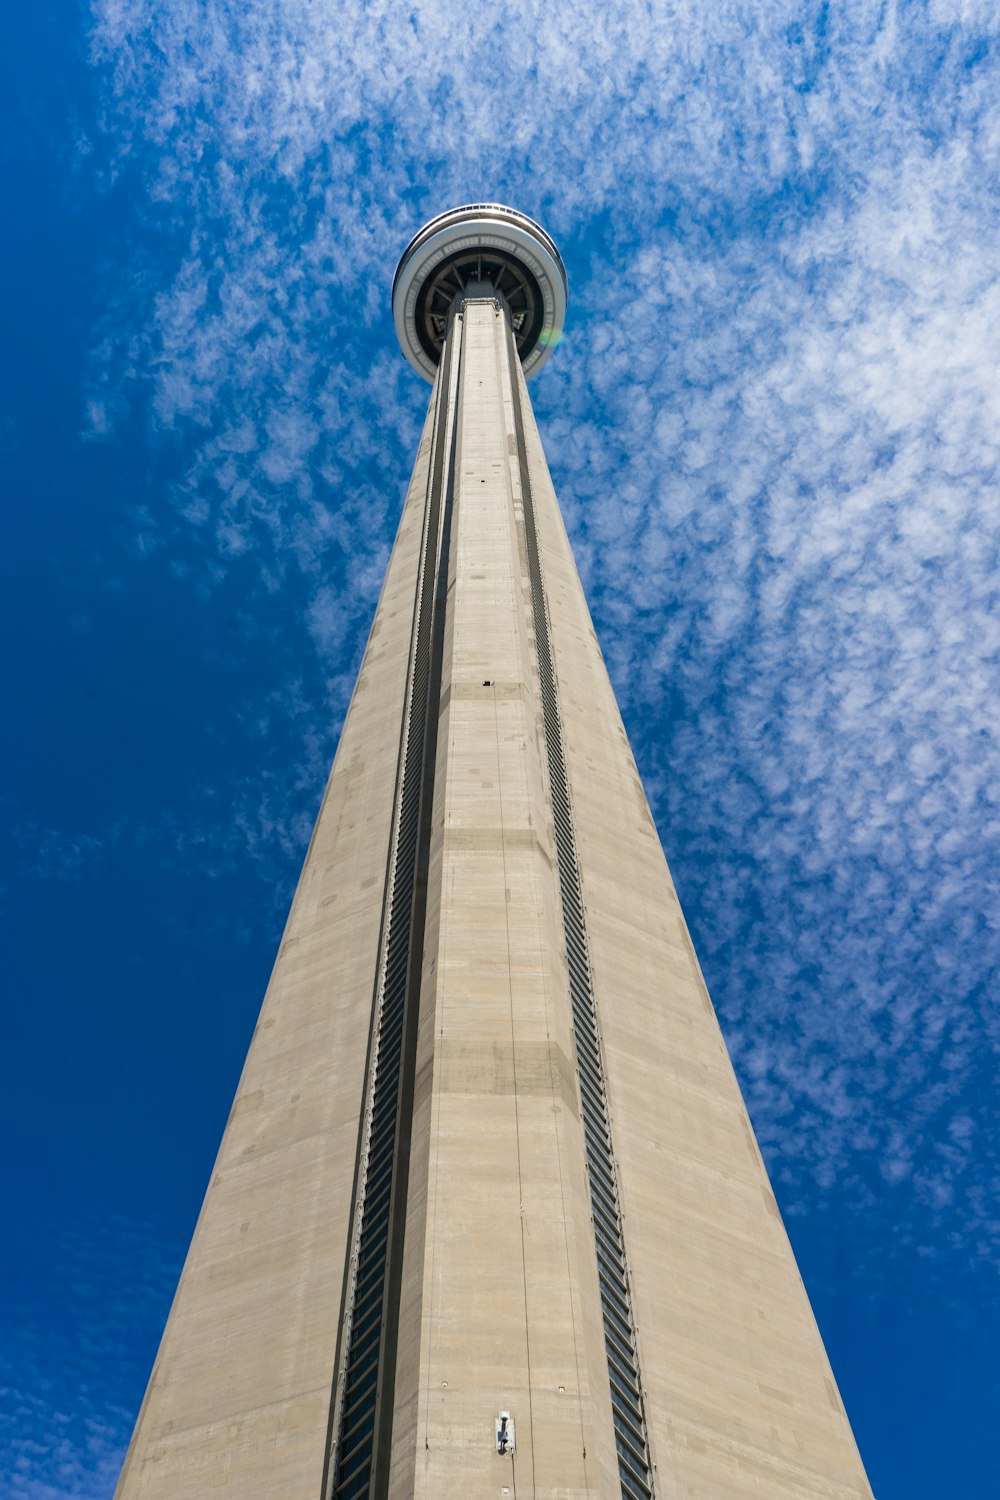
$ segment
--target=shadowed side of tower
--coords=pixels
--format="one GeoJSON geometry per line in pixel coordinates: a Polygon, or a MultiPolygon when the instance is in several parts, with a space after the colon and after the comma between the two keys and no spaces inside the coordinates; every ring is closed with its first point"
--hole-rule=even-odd
{"type": "Polygon", "coordinates": [[[552,240],[526,217],[496,205],[473,205],[433,219],[414,239],[397,271],[393,310],[404,354],[434,385],[427,425],[371,639],[250,1055],[119,1487],[121,1500],[202,1495],[338,1500],[354,1497],[687,1497],[845,1500],[870,1493],[688,936],[594,634],[538,438],[525,383],[557,341],[565,310],[565,274],[552,240]]]}

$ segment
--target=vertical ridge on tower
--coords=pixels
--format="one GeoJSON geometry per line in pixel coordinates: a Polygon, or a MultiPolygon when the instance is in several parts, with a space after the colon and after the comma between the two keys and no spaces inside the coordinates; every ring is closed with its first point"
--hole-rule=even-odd
{"type": "Polygon", "coordinates": [[[384,1477],[391,1437],[392,1401],[384,1399],[394,1360],[393,1304],[398,1296],[398,1276],[390,1275],[394,1239],[398,1258],[405,1215],[406,1145],[409,1133],[405,1107],[412,1090],[413,1038],[420,989],[429,819],[438,717],[427,713],[434,683],[440,679],[441,632],[433,627],[443,608],[439,580],[447,571],[454,422],[450,420],[452,367],[461,357],[450,344],[436,383],[434,437],[425,509],[424,535],[415,602],[413,636],[390,863],[386,884],[383,946],[375,1001],[368,1092],[359,1153],[357,1230],[346,1275],[347,1304],[340,1337],[346,1352],[335,1398],[333,1500],[354,1500],[384,1477]]]}
{"type": "Polygon", "coordinates": [[[652,1500],[654,1489],[648,1449],[616,1168],[607,1101],[606,1083],[591,968],[560,716],[521,407],[516,350],[511,333],[508,343],[521,496],[524,509],[526,544],[552,814],[561,892],[563,927],[594,1237],[622,1493],[637,1500],[652,1500]]]}

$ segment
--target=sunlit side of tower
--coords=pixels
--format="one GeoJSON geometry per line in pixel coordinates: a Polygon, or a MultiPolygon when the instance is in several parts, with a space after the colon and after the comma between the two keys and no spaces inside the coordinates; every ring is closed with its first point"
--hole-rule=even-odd
{"type": "Polygon", "coordinates": [[[691,944],[605,670],[539,441],[525,383],[557,343],[566,309],[566,275],[552,239],[526,216],[497,205],[473,205],[433,219],[408,246],[394,281],[393,314],[405,355],[433,384],[430,409],[375,621],[258,1025],[117,1491],[120,1500],[351,1500],[470,1500],[474,1497],[844,1500],[871,1495],[691,944]]]}

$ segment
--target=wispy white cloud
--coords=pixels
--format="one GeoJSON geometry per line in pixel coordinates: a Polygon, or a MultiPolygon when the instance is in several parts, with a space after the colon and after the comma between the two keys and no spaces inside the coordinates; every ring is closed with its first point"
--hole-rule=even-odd
{"type": "Polygon", "coordinates": [[[849,201],[822,208],[765,247],[746,237],[692,261],[681,244],[637,257],[626,295],[663,334],[658,356],[627,324],[593,330],[594,355],[561,371],[559,454],[590,588],[664,824],[695,832],[681,882],[700,915],[700,940],[761,1135],[793,1206],[807,1177],[863,1203],[896,1188],[896,1208],[917,1238],[945,1219],[985,1252],[996,1253],[995,1168],[979,1131],[953,1128],[971,1095],[988,1108],[990,1042],[997,1038],[989,996],[1000,958],[996,937],[1000,716],[997,708],[999,536],[994,501],[1000,465],[995,372],[1000,341],[1000,263],[990,231],[997,204],[966,176],[971,148],[958,131],[945,146],[912,141],[907,154],[874,164],[849,201]],[[591,410],[611,410],[623,485],[611,492],[595,444],[579,458],[570,430],[591,410]],[[698,842],[715,850],[711,866],[698,863],[698,842]]]}
{"type": "Polygon", "coordinates": [[[25,1306],[12,1300],[5,1303],[0,1351],[0,1463],[4,1495],[11,1500],[107,1500],[114,1490],[149,1367],[140,1363],[156,1351],[137,1348],[135,1328],[155,1328],[165,1315],[179,1269],[182,1247],[170,1243],[162,1227],[119,1219],[100,1224],[65,1226],[33,1225],[45,1246],[45,1295],[29,1301],[39,1326],[25,1318],[25,1306]]]}
{"type": "MultiPolygon", "coordinates": [[[[137,531],[205,590],[237,566],[295,603],[288,637],[318,653],[328,683],[325,705],[301,704],[300,724],[337,718],[372,607],[416,437],[422,394],[391,344],[387,290],[397,254],[420,220],[449,202],[497,196],[539,214],[564,246],[573,278],[568,339],[533,391],[600,633],[675,864],[760,1134],[793,1208],[805,1192],[836,1191],[861,1210],[885,1193],[912,1243],[946,1220],[975,1252],[995,1241],[983,1055],[997,1037],[985,997],[1000,965],[997,524],[1000,286],[995,169],[1000,113],[992,7],[773,4],[453,7],[331,6],[94,0],[92,46],[102,88],[101,172],[143,183],[142,234],[95,343],[89,390],[91,434],[106,439],[137,402],[182,469],[171,504],[137,531]]],[[[326,736],[318,735],[290,789],[265,762],[266,790],[231,820],[246,848],[289,859],[319,785],[326,736]]]]}

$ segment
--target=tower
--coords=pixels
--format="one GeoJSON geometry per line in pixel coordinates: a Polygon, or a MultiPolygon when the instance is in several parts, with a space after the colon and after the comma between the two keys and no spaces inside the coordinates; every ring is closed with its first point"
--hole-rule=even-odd
{"type": "Polygon", "coordinates": [[[257,1028],[117,1491],[120,1500],[293,1500],[650,1497],[852,1500],[871,1495],[696,961],[600,654],[541,448],[525,384],[557,342],[566,309],[566,273],[551,237],[520,212],[482,203],[444,213],[421,229],[404,254],[393,285],[393,316],[406,359],[433,383],[429,412],[374,624],[257,1028]]]}

